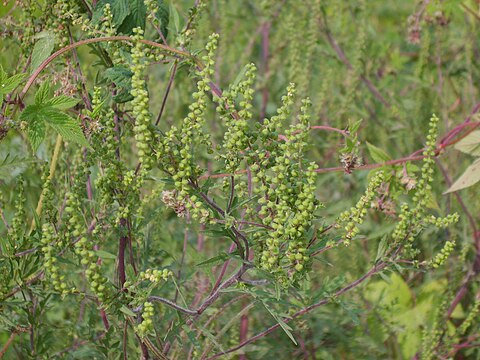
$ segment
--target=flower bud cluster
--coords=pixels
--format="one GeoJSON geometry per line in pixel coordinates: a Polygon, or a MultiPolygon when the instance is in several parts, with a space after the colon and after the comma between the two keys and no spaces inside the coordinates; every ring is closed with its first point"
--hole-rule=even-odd
{"type": "Polygon", "coordinates": [[[114,129],[114,115],[113,110],[109,110],[106,115],[102,117],[101,125],[102,129],[96,137],[96,144],[97,154],[100,158],[105,168],[104,173],[97,178],[95,182],[95,185],[99,192],[100,206],[106,206],[114,202],[114,196],[116,187],[123,169],[122,164],[117,160],[115,152],[116,150],[117,142],[114,129]]]}
{"type": "Polygon", "coordinates": [[[217,112],[221,114],[222,121],[225,125],[226,129],[223,142],[223,147],[226,151],[225,160],[226,171],[233,174],[238,168],[242,159],[241,154],[249,145],[251,138],[249,131],[249,122],[252,117],[251,111],[254,91],[253,86],[256,75],[256,66],[253,64],[247,64],[245,71],[244,80],[240,82],[237,86],[231,86],[229,90],[224,92],[217,108],[217,112]],[[235,110],[235,100],[239,94],[243,97],[239,104],[240,108],[237,118],[232,115],[235,110]]]}
{"type": "Polygon", "coordinates": [[[348,246],[350,242],[360,231],[358,225],[362,224],[367,213],[367,209],[371,207],[373,199],[377,194],[380,187],[385,177],[383,171],[378,171],[371,179],[365,193],[356,204],[356,206],[347,211],[342,212],[336,222],[336,228],[344,227],[345,233],[342,238],[345,245],[348,246]]]}
{"type": "Polygon", "coordinates": [[[93,243],[86,235],[81,237],[75,245],[75,252],[81,258],[80,263],[86,267],[85,274],[91,290],[98,298],[101,302],[105,302],[109,294],[109,290],[107,286],[108,279],[102,275],[99,263],[97,262],[98,258],[93,249],[93,243]]]}
{"type": "Polygon", "coordinates": [[[101,302],[105,301],[108,295],[108,289],[106,284],[108,280],[101,273],[100,266],[97,262],[97,257],[93,249],[94,245],[92,235],[87,234],[86,226],[83,218],[81,198],[83,183],[85,176],[89,171],[86,164],[80,164],[78,173],[84,175],[76,178],[72,189],[67,195],[65,211],[68,217],[67,228],[67,235],[74,237],[76,239],[75,246],[75,252],[80,259],[80,264],[86,267],[85,273],[92,292],[98,297],[101,302]]]}
{"type": "Polygon", "coordinates": [[[23,237],[25,230],[25,205],[26,199],[24,193],[24,184],[23,179],[20,179],[17,189],[17,195],[15,199],[15,214],[12,220],[11,225],[9,229],[9,235],[11,238],[13,244],[17,244],[21,243],[21,238],[23,237]]]}
{"type": "Polygon", "coordinates": [[[43,183],[41,196],[43,196],[43,213],[48,221],[54,221],[55,216],[55,212],[54,199],[55,194],[52,182],[49,177],[49,173],[48,164],[46,164],[45,169],[42,175],[42,181],[43,183]]]}
{"type": "Polygon", "coordinates": [[[139,273],[138,277],[140,281],[147,280],[151,282],[152,283],[158,284],[159,283],[163,280],[163,281],[167,281],[169,277],[173,276],[173,272],[167,269],[160,270],[154,269],[155,270],[149,269],[148,269],[143,272],[139,273]]]}
{"type": "Polygon", "coordinates": [[[477,298],[472,307],[466,318],[458,329],[458,331],[461,335],[465,334],[469,327],[473,325],[478,324],[478,320],[480,313],[480,299],[477,295],[477,298]]]}
{"type": "Polygon", "coordinates": [[[436,255],[434,259],[431,260],[431,265],[433,268],[437,268],[445,263],[445,262],[453,251],[455,246],[455,241],[447,241],[441,251],[436,255]]]}
{"type": "Polygon", "coordinates": [[[143,338],[144,337],[150,332],[154,330],[152,319],[154,315],[154,307],[152,303],[147,301],[143,304],[142,321],[141,323],[137,325],[136,329],[139,336],[143,338]]]}
{"type": "Polygon", "coordinates": [[[161,25],[159,20],[156,15],[158,13],[159,9],[158,0],[144,0],[145,5],[147,9],[147,21],[151,22],[155,28],[159,29],[161,25]]]}
{"type": "Polygon", "coordinates": [[[441,228],[443,228],[457,221],[459,217],[456,213],[443,218],[427,217],[425,213],[428,203],[432,187],[430,185],[433,180],[434,166],[434,160],[438,127],[438,117],[433,115],[430,120],[429,132],[427,136],[426,146],[423,153],[424,157],[420,178],[416,186],[416,191],[412,199],[413,205],[411,209],[407,204],[403,204],[399,216],[399,221],[393,232],[392,236],[395,243],[408,242],[405,246],[406,251],[409,251],[411,256],[415,256],[418,251],[412,248],[412,243],[417,235],[423,230],[427,224],[433,224],[441,228]]]}
{"type": "Polygon", "coordinates": [[[443,218],[432,216],[426,218],[426,223],[429,223],[435,226],[440,229],[442,229],[446,228],[452,224],[458,222],[459,218],[458,212],[453,214],[450,214],[443,218]]]}
{"type": "Polygon", "coordinates": [[[185,27],[177,37],[177,42],[180,48],[184,48],[189,46],[196,32],[198,24],[198,20],[201,12],[206,6],[205,2],[202,0],[198,0],[195,5],[189,9],[187,25],[185,27]]]}
{"type": "MultiPolygon", "coordinates": [[[[146,87],[146,82],[144,78],[146,52],[142,43],[137,41],[131,52],[132,60],[131,71],[133,72],[132,81],[132,87],[131,94],[133,97],[132,103],[133,109],[133,113],[135,117],[135,125],[133,130],[135,135],[136,145],[140,162],[142,163],[142,167],[149,169],[152,164],[150,145],[152,140],[151,121],[151,115],[149,111],[149,96],[146,87]]],[[[143,39],[143,30],[135,27],[133,39],[138,40],[143,39]]]]}
{"type": "Polygon", "coordinates": [[[266,148],[269,152],[276,149],[270,147],[278,144],[277,143],[278,137],[278,129],[282,128],[282,123],[286,121],[288,116],[290,113],[292,105],[293,105],[296,93],[296,87],[294,83],[290,83],[287,88],[287,94],[281,97],[282,104],[281,107],[277,110],[277,114],[273,116],[269,119],[265,119],[263,128],[260,134],[263,141],[273,140],[271,146],[266,148]]]}
{"type": "Polygon", "coordinates": [[[205,64],[204,68],[197,73],[199,79],[197,83],[197,91],[193,93],[194,102],[189,107],[189,112],[182,122],[181,134],[178,139],[180,143],[177,149],[173,149],[173,153],[178,156],[178,168],[170,167],[169,170],[174,174],[172,176],[179,201],[184,202],[186,207],[190,212],[194,219],[200,219],[201,222],[206,222],[209,217],[209,212],[206,208],[203,203],[193,196],[187,202],[190,180],[200,174],[200,170],[193,157],[194,144],[202,143],[210,147],[211,143],[208,134],[201,130],[205,123],[205,112],[208,98],[207,93],[209,89],[210,80],[214,73],[214,57],[218,42],[218,34],[212,34],[209,38],[206,48],[207,54],[201,58],[205,64]]]}
{"type": "Polygon", "coordinates": [[[274,140],[278,145],[269,147],[277,155],[266,158],[258,154],[260,164],[254,164],[250,167],[254,175],[255,193],[260,196],[258,202],[261,207],[258,213],[262,219],[263,224],[272,228],[266,235],[266,239],[262,239],[262,234],[255,236],[259,245],[260,255],[258,259],[260,267],[274,274],[283,286],[288,286],[305,267],[306,263],[309,259],[306,253],[308,242],[306,235],[311,225],[318,202],[315,198],[316,168],[315,163],[307,163],[303,158],[310,126],[308,112],[311,104],[308,99],[304,100],[298,124],[289,128],[286,132],[286,140],[280,144],[277,140],[278,136],[278,128],[289,112],[289,108],[293,103],[294,86],[290,84],[288,94],[282,98],[283,104],[276,116],[264,123],[269,132],[265,137],[274,140]],[[270,131],[276,134],[271,136],[270,131]]]}
{"type": "Polygon", "coordinates": [[[70,291],[65,281],[65,275],[60,275],[59,271],[59,267],[57,263],[56,252],[58,248],[58,239],[54,227],[51,223],[44,223],[42,227],[42,236],[41,241],[42,247],[41,249],[43,254],[45,270],[46,274],[45,279],[50,282],[54,290],[64,296],[70,293],[70,291]]]}

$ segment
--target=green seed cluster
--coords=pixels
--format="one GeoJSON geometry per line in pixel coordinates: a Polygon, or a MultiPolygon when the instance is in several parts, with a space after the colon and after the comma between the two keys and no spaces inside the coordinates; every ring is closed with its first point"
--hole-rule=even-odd
{"type": "Polygon", "coordinates": [[[142,320],[143,319],[141,323],[137,325],[136,329],[139,336],[143,338],[144,337],[154,329],[152,319],[154,315],[154,307],[152,303],[147,301],[143,304],[142,320]]]}
{"type": "Polygon", "coordinates": [[[225,160],[226,171],[233,174],[238,168],[242,159],[240,152],[245,151],[253,138],[249,132],[249,122],[253,116],[251,112],[254,90],[252,87],[256,76],[256,66],[253,64],[247,64],[245,71],[244,80],[239,83],[238,86],[231,86],[229,90],[224,92],[222,97],[219,101],[217,108],[217,113],[221,114],[222,121],[226,127],[223,143],[223,147],[226,151],[225,160]],[[239,94],[243,97],[239,104],[240,108],[238,112],[238,118],[233,117],[233,113],[235,109],[235,100],[239,94]]]}
{"type": "Polygon", "coordinates": [[[105,302],[109,294],[109,290],[107,286],[108,279],[104,277],[101,273],[100,265],[97,262],[98,257],[93,250],[93,242],[89,240],[87,236],[82,236],[79,241],[75,245],[75,251],[81,258],[81,264],[86,266],[85,275],[86,273],[87,280],[90,286],[90,290],[96,295],[101,302],[105,302]]]}
{"type": "Polygon", "coordinates": [[[210,80],[214,73],[214,56],[218,41],[218,34],[212,34],[209,38],[206,48],[207,54],[201,58],[206,66],[196,74],[199,78],[197,85],[197,91],[193,93],[194,102],[189,107],[189,112],[183,120],[181,134],[179,137],[180,144],[178,150],[178,168],[170,167],[169,170],[173,173],[172,177],[175,183],[175,188],[178,193],[178,198],[180,202],[185,201],[185,205],[194,219],[198,219],[202,222],[206,222],[209,217],[209,212],[201,201],[198,201],[195,195],[187,199],[189,189],[190,179],[196,177],[200,174],[200,170],[193,158],[194,144],[202,143],[210,147],[211,145],[208,134],[202,131],[205,121],[205,112],[207,103],[209,86],[210,80]]]}
{"type": "Polygon", "coordinates": [[[54,290],[59,292],[63,297],[71,292],[68,287],[65,281],[65,275],[60,275],[59,268],[57,261],[56,254],[59,244],[55,229],[53,225],[49,223],[44,223],[42,227],[42,236],[41,240],[42,248],[41,248],[45,262],[44,263],[46,276],[45,277],[51,284],[54,290]]]}
{"type": "Polygon", "coordinates": [[[96,232],[89,235],[83,217],[81,196],[86,176],[90,173],[87,162],[79,164],[78,174],[84,175],[76,178],[71,190],[67,195],[65,211],[68,217],[67,224],[67,237],[73,237],[75,241],[74,251],[80,259],[80,264],[86,267],[85,273],[90,286],[91,291],[98,297],[101,302],[105,301],[108,295],[108,290],[106,284],[108,280],[101,273],[100,265],[96,262],[98,257],[93,250],[94,244],[93,238],[96,232]]]}
{"type": "Polygon", "coordinates": [[[416,237],[428,223],[444,228],[458,220],[458,214],[453,214],[443,218],[427,217],[425,213],[432,187],[430,185],[433,180],[434,166],[434,160],[439,119],[434,114],[430,120],[430,126],[425,149],[423,153],[424,157],[420,178],[418,181],[415,194],[412,198],[413,204],[412,209],[407,204],[403,204],[399,216],[399,221],[392,235],[393,239],[395,243],[400,243],[406,240],[409,242],[405,246],[406,251],[409,252],[411,257],[417,256],[418,250],[412,249],[412,243],[416,237]]]}
{"type": "Polygon", "coordinates": [[[112,36],[116,35],[116,30],[114,25],[113,24],[113,14],[111,10],[111,7],[109,3],[106,3],[103,9],[104,14],[103,17],[103,27],[105,32],[105,36],[112,36]]]}
{"type": "Polygon", "coordinates": [[[48,164],[46,164],[45,169],[42,175],[42,180],[43,184],[42,188],[43,204],[43,213],[47,221],[53,222],[55,218],[55,210],[54,201],[55,193],[51,179],[49,177],[49,173],[48,164]]]}
{"type": "MultiPolygon", "coordinates": [[[[270,146],[267,146],[267,151],[274,151],[277,143],[278,137],[278,129],[282,128],[282,123],[286,121],[288,116],[290,113],[292,105],[293,105],[296,93],[296,87],[294,83],[290,83],[287,89],[286,95],[282,96],[281,102],[282,102],[281,107],[277,109],[277,114],[273,116],[269,119],[265,119],[263,128],[260,134],[262,142],[266,142],[270,141],[270,146]]],[[[276,154],[272,154],[273,157],[276,154]]]]}
{"type": "Polygon", "coordinates": [[[184,48],[189,46],[196,32],[198,25],[198,20],[202,10],[207,6],[203,0],[199,0],[194,6],[189,9],[187,26],[180,33],[177,38],[177,42],[180,48],[184,48]]]}
{"type": "Polygon", "coordinates": [[[424,360],[436,359],[435,354],[444,332],[443,328],[444,328],[443,324],[445,320],[444,316],[449,306],[447,296],[441,303],[434,311],[434,320],[431,327],[426,327],[423,333],[421,359],[424,360]]]}
{"type": "Polygon", "coordinates": [[[20,244],[25,231],[25,216],[26,214],[25,209],[25,205],[26,199],[24,193],[24,186],[23,179],[20,179],[17,189],[17,195],[15,199],[15,214],[12,221],[9,230],[9,234],[11,239],[12,244],[20,244]]]}
{"type": "MultiPolygon", "coordinates": [[[[278,145],[275,150],[276,156],[267,159],[263,158],[260,164],[252,164],[251,169],[254,173],[255,191],[260,197],[258,202],[261,207],[258,213],[262,219],[263,224],[272,228],[267,234],[265,239],[261,241],[262,234],[254,235],[260,245],[260,255],[258,259],[260,267],[274,274],[283,286],[288,286],[305,267],[306,262],[310,259],[306,256],[307,241],[306,234],[311,226],[315,211],[319,205],[314,195],[316,182],[315,163],[307,163],[303,158],[310,126],[308,113],[311,103],[307,98],[303,103],[298,124],[285,131],[286,140],[278,145]]],[[[276,133],[281,121],[288,116],[288,107],[292,104],[293,88],[291,84],[287,95],[283,99],[283,106],[279,109],[277,117],[265,122],[265,126],[276,133]]]]}
{"type": "Polygon", "coordinates": [[[158,13],[159,9],[158,1],[156,0],[145,0],[144,2],[147,9],[147,21],[151,22],[155,28],[159,29],[161,25],[160,21],[157,17],[156,14],[158,13]]]}
{"type": "Polygon", "coordinates": [[[350,242],[360,231],[358,226],[362,224],[367,213],[367,209],[371,208],[372,201],[376,195],[380,186],[383,182],[385,177],[383,171],[379,171],[371,179],[364,195],[360,199],[354,207],[347,211],[341,213],[336,222],[336,227],[339,228],[344,227],[345,233],[342,237],[343,242],[347,247],[350,243],[350,242]]]}
{"type": "Polygon", "coordinates": [[[455,246],[455,241],[447,241],[441,251],[435,257],[431,262],[431,266],[434,268],[438,268],[439,266],[443,265],[453,251],[455,246]]]}
{"type": "Polygon", "coordinates": [[[432,216],[426,218],[426,223],[429,223],[436,226],[437,228],[442,229],[446,228],[452,224],[458,222],[460,216],[456,213],[452,214],[450,214],[443,218],[432,216]]]}
{"type": "Polygon", "coordinates": [[[480,298],[477,297],[476,301],[474,302],[473,306],[468,315],[461,325],[458,329],[459,334],[464,335],[471,326],[477,324],[478,327],[478,317],[480,313],[480,298]]]}
{"type": "Polygon", "coordinates": [[[398,223],[393,233],[393,239],[397,242],[401,242],[407,238],[410,242],[414,240],[414,236],[418,232],[428,199],[428,193],[431,189],[430,183],[433,179],[432,176],[434,159],[433,161],[437,129],[438,117],[432,116],[430,123],[430,130],[427,139],[427,145],[424,154],[425,157],[421,173],[421,178],[416,186],[417,190],[413,198],[414,206],[412,210],[407,204],[403,204],[399,216],[400,221],[398,223]]]}
{"type": "MultiPolygon", "coordinates": [[[[151,115],[149,111],[149,96],[146,87],[146,82],[144,78],[144,73],[146,66],[144,59],[146,54],[143,44],[138,41],[132,49],[132,60],[131,71],[133,72],[132,81],[132,87],[131,94],[133,98],[132,102],[133,112],[135,116],[135,125],[133,130],[135,135],[136,145],[140,162],[144,168],[150,168],[152,164],[151,155],[150,144],[152,140],[151,121],[151,115]]],[[[140,28],[135,28],[133,38],[137,40],[143,39],[143,30],[140,28]]]]}
{"type": "Polygon", "coordinates": [[[167,269],[160,270],[154,269],[147,269],[146,271],[142,272],[139,273],[138,277],[140,281],[145,280],[147,280],[151,282],[156,284],[161,282],[162,281],[167,281],[169,277],[173,275],[172,271],[171,271],[167,269]]]}

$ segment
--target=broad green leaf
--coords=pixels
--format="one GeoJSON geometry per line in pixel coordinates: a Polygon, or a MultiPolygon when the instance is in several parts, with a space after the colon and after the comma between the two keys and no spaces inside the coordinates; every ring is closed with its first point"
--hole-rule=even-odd
{"type": "Polygon", "coordinates": [[[168,35],[169,13],[169,6],[162,0],[158,0],[158,10],[156,16],[160,21],[160,30],[164,37],[166,39],[168,35]]]}
{"type": "Polygon", "coordinates": [[[47,123],[61,135],[65,140],[75,142],[81,145],[86,147],[91,148],[84,135],[80,126],[78,122],[69,116],[56,110],[52,108],[46,108],[42,110],[42,115],[47,123]]]}
{"type": "Polygon", "coordinates": [[[454,147],[458,150],[464,152],[464,153],[476,156],[480,156],[480,130],[476,130],[478,131],[474,131],[464,138],[457,143],[454,147]]]}
{"type": "Polygon", "coordinates": [[[132,34],[134,28],[139,27],[145,30],[146,14],[146,7],[143,0],[129,0],[129,6],[130,12],[121,25],[118,29],[119,32],[126,34],[132,34]]]}
{"type": "Polygon", "coordinates": [[[32,58],[31,62],[30,67],[32,73],[41,65],[43,61],[47,59],[51,54],[54,48],[54,34],[49,31],[43,31],[35,36],[36,41],[34,47],[32,54],[32,58]]]}
{"type": "Polygon", "coordinates": [[[49,96],[50,88],[48,82],[45,81],[45,82],[41,84],[35,95],[35,103],[36,105],[40,105],[46,102],[49,96]]]}
{"type": "Polygon", "coordinates": [[[444,194],[453,192],[469,187],[475,184],[480,181],[480,158],[475,160],[473,164],[468,167],[465,171],[451,186],[444,194]]]}
{"type": "Polygon", "coordinates": [[[58,96],[48,100],[45,104],[53,107],[59,110],[65,110],[70,108],[76,105],[79,101],[80,100],[76,99],[63,95],[59,95],[61,96],[58,96]]]}
{"type": "Polygon", "coordinates": [[[45,139],[46,133],[46,128],[45,124],[42,120],[38,119],[29,122],[27,129],[27,137],[32,147],[33,152],[35,153],[40,145],[43,141],[45,139]]]}
{"type": "Polygon", "coordinates": [[[106,70],[105,75],[108,79],[116,84],[116,86],[120,88],[120,90],[113,98],[115,102],[119,103],[123,103],[131,100],[134,97],[130,94],[131,86],[131,80],[133,73],[127,68],[123,66],[116,66],[106,70]]]}
{"type": "Polygon", "coordinates": [[[16,156],[10,156],[10,154],[7,154],[2,162],[0,160],[0,178],[4,181],[9,181],[22,172],[26,169],[28,165],[38,161],[38,159],[34,158],[20,158],[16,156]]]}
{"type": "Polygon", "coordinates": [[[374,162],[379,163],[383,163],[387,161],[391,160],[391,157],[383,150],[367,142],[367,147],[369,151],[370,155],[374,162]]]}
{"type": "Polygon", "coordinates": [[[0,93],[5,94],[7,94],[11,92],[25,79],[26,75],[27,74],[16,74],[9,78],[5,79],[1,82],[0,89],[0,93]]]}
{"type": "Polygon", "coordinates": [[[101,0],[97,2],[97,3],[93,12],[92,20],[92,24],[98,24],[104,15],[104,8],[106,4],[110,4],[113,17],[113,25],[118,29],[130,12],[129,9],[129,0],[101,0]]]}
{"type": "Polygon", "coordinates": [[[120,87],[130,87],[131,85],[131,79],[133,75],[133,73],[131,70],[124,66],[116,66],[105,70],[104,75],[116,85],[120,87]]]}

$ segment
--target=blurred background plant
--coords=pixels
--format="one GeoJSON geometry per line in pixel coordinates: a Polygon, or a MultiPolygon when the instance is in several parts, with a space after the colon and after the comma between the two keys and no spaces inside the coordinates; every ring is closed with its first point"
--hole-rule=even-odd
{"type": "Polygon", "coordinates": [[[216,358],[393,359],[479,358],[480,248],[478,185],[480,178],[479,92],[478,45],[480,6],[477,1],[277,1],[69,0],[41,1],[3,1],[1,13],[0,126],[0,279],[0,357],[11,359],[44,358],[134,358],[203,359],[216,358]]]}

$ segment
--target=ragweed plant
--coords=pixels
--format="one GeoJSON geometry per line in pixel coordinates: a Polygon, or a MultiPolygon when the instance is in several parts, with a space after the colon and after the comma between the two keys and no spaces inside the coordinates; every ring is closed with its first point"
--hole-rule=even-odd
{"type": "Polygon", "coordinates": [[[358,358],[367,353],[373,358],[443,358],[475,356],[478,327],[478,255],[477,204],[440,195],[449,184],[448,172],[460,165],[449,158],[451,145],[476,154],[476,78],[473,39],[460,60],[457,38],[477,31],[469,2],[455,8],[452,2],[359,3],[324,1],[289,2],[173,1],[78,1],[8,2],[0,11],[2,51],[0,73],[0,341],[4,358],[104,358],[217,359],[239,351],[239,358],[358,358]],[[310,316],[320,306],[328,309],[310,316]]]}

